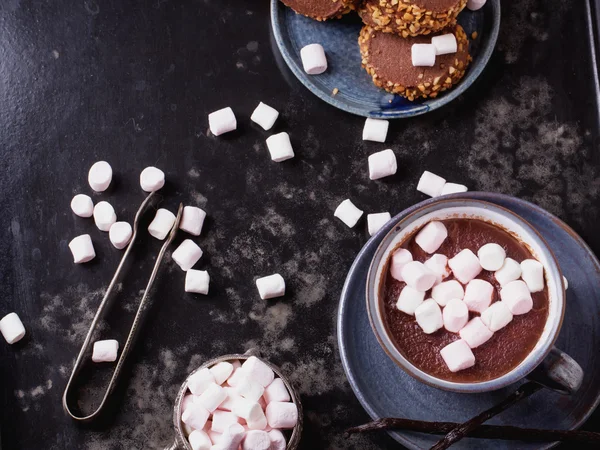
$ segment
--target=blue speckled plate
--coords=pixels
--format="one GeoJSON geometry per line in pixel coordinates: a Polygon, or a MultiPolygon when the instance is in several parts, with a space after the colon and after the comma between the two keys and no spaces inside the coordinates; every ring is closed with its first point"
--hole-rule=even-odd
{"type": "MultiPolygon", "coordinates": [[[[600,403],[600,279],[600,264],[590,249],[576,233],[559,219],[533,204],[511,197],[498,194],[474,192],[453,195],[454,198],[470,198],[492,202],[507,208],[529,221],[543,236],[551,246],[569,283],[567,294],[567,306],[562,329],[556,345],[574,358],[585,371],[584,381],[578,393],[570,397],[544,390],[497,416],[491,424],[553,429],[573,429],[579,427],[600,403]]],[[[372,418],[397,417],[434,421],[464,421],[496,403],[514,390],[514,386],[485,394],[460,394],[439,390],[421,383],[407,374],[390,359],[381,348],[371,328],[366,310],[365,285],[370,262],[380,242],[399,219],[433,200],[428,200],[403,211],[389,223],[364,246],[351,267],[342,292],[338,316],[338,340],[342,362],[349,381],[359,401],[372,418]]],[[[452,447],[457,449],[518,450],[546,449],[554,445],[503,441],[465,439],[452,447]]],[[[391,432],[391,436],[410,449],[430,448],[440,437],[410,432],[391,432]]]]}
{"type": "Polygon", "coordinates": [[[388,119],[409,117],[422,114],[441,107],[456,98],[468,88],[481,73],[491,57],[498,35],[500,23],[500,0],[489,0],[481,10],[474,12],[465,9],[459,16],[459,21],[469,36],[475,31],[479,34],[476,40],[471,40],[471,53],[473,60],[463,80],[453,89],[442,94],[438,98],[411,102],[399,96],[388,93],[378,88],[372,83],[371,78],[361,66],[361,58],[358,43],[358,37],[362,24],[357,14],[351,13],[338,20],[319,22],[297,14],[277,0],[271,0],[271,20],[277,45],[286,63],[298,79],[312,92],[323,100],[338,108],[360,116],[384,118],[388,119]],[[328,60],[328,69],[324,74],[313,76],[307,75],[303,70],[300,55],[300,48],[312,43],[320,43],[325,49],[328,60]],[[335,87],[340,91],[335,96],[331,95],[335,87]]]}

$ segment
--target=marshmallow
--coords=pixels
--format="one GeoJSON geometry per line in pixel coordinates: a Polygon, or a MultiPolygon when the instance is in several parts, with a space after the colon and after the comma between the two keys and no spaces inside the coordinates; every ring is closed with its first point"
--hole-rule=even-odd
{"type": "Polygon", "coordinates": [[[192,394],[198,396],[202,394],[208,387],[215,383],[215,378],[211,371],[207,368],[202,368],[189,377],[188,382],[188,387],[192,394]]]}
{"type": "Polygon", "coordinates": [[[227,427],[235,423],[239,423],[239,419],[236,415],[229,411],[216,410],[213,414],[212,419],[211,430],[215,432],[222,433],[227,429],[227,427]]]}
{"type": "Polygon", "coordinates": [[[481,267],[485,270],[490,271],[495,271],[500,270],[503,265],[506,258],[506,253],[504,249],[499,245],[495,243],[489,243],[484,245],[478,250],[477,255],[479,259],[481,267]]]}
{"type": "Polygon", "coordinates": [[[270,130],[273,126],[279,115],[278,111],[270,106],[262,102],[259,102],[259,105],[256,107],[251,116],[251,120],[261,126],[265,130],[270,130]]]}
{"type": "Polygon", "coordinates": [[[165,182],[165,175],[163,171],[155,167],[151,166],[145,168],[140,175],[140,184],[142,189],[146,192],[154,192],[160,190],[164,186],[165,182]]]}
{"type": "Polygon", "coordinates": [[[432,254],[436,252],[448,236],[447,230],[444,224],[438,221],[432,221],[423,227],[415,237],[415,241],[426,253],[432,254]]]}
{"type": "Polygon", "coordinates": [[[485,280],[477,279],[472,279],[467,285],[465,289],[465,294],[463,300],[470,311],[481,313],[489,307],[493,299],[494,289],[493,285],[485,280]]]}
{"type": "Polygon", "coordinates": [[[94,191],[98,192],[102,192],[106,190],[110,184],[112,179],[112,169],[109,163],[105,161],[100,161],[93,164],[89,171],[88,176],[88,181],[90,186],[94,191]]]}
{"type": "Polygon", "coordinates": [[[443,282],[433,287],[431,295],[434,300],[441,306],[446,306],[448,302],[452,299],[464,299],[464,290],[462,286],[458,281],[454,280],[449,281],[443,282]]]}
{"type": "Polygon", "coordinates": [[[397,168],[397,163],[395,154],[390,148],[373,154],[368,157],[369,177],[371,180],[375,180],[396,174],[397,168]]]}
{"type": "Polygon", "coordinates": [[[464,249],[448,261],[448,263],[456,279],[462,283],[466,284],[477,276],[482,270],[479,260],[475,254],[470,249],[464,249]]]}
{"type": "Polygon", "coordinates": [[[436,51],[436,55],[443,55],[447,54],[456,53],[458,47],[456,38],[454,34],[449,33],[443,35],[435,36],[431,38],[431,44],[434,45],[436,51]]]}
{"type": "Polygon", "coordinates": [[[256,285],[260,296],[262,300],[285,296],[285,279],[279,274],[277,273],[272,275],[259,278],[256,281],[256,285]]]}
{"type": "Polygon", "coordinates": [[[17,314],[13,312],[6,315],[0,321],[0,331],[8,344],[13,344],[21,340],[25,336],[26,332],[22,322],[17,314]]]}
{"type": "Polygon", "coordinates": [[[521,262],[521,271],[522,269],[521,277],[526,284],[529,289],[529,291],[533,293],[543,291],[544,287],[544,269],[542,264],[536,260],[532,259],[528,259],[521,262]]]}
{"type": "Polygon", "coordinates": [[[441,355],[449,369],[453,373],[472,367],[475,363],[475,358],[472,351],[464,340],[460,339],[444,347],[440,352],[441,355]]]}
{"type": "Polygon", "coordinates": [[[272,160],[276,162],[281,162],[293,158],[295,155],[291,143],[290,138],[287,132],[283,132],[273,135],[266,139],[266,143],[272,160]]]}
{"type": "Polygon", "coordinates": [[[178,264],[183,271],[187,271],[193,267],[201,257],[203,253],[200,247],[191,240],[186,238],[179,246],[171,255],[172,259],[178,264]]]}
{"type": "Polygon", "coordinates": [[[284,435],[280,430],[274,429],[267,432],[271,441],[271,445],[270,450],[286,450],[287,443],[284,435]]]}
{"type": "Polygon", "coordinates": [[[431,67],[435,65],[436,55],[436,47],[432,44],[413,44],[411,48],[411,55],[412,65],[415,67],[431,67]]]}
{"type": "Polygon", "coordinates": [[[505,303],[508,308],[513,315],[520,315],[528,313],[533,308],[533,302],[530,291],[526,283],[520,280],[516,280],[506,284],[501,288],[500,295],[502,302],[505,303]]]}
{"type": "Polygon", "coordinates": [[[520,264],[512,258],[506,258],[501,268],[495,272],[494,276],[501,286],[502,286],[512,281],[518,280],[521,275],[522,271],[520,264]]]}
{"type": "Polygon", "coordinates": [[[193,402],[194,397],[192,394],[188,394],[184,396],[181,402],[180,410],[182,412],[190,406],[193,402]]]}
{"type": "Polygon", "coordinates": [[[241,362],[238,360],[230,360],[230,362],[232,365],[234,369],[234,370],[241,367],[241,362]]]}
{"type": "Polygon", "coordinates": [[[235,388],[226,386],[223,388],[227,394],[227,398],[220,404],[218,409],[221,410],[228,411],[232,411],[234,405],[237,399],[242,397],[238,396],[235,392],[235,388]]]}
{"type": "Polygon", "coordinates": [[[236,130],[237,128],[237,123],[235,115],[233,111],[230,107],[227,107],[208,114],[209,123],[209,127],[211,132],[214,136],[218,136],[225,133],[236,130]]]}
{"type": "Polygon", "coordinates": [[[87,262],[91,260],[96,256],[94,248],[92,242],[91,237],[87,234],[81,235],[75,238],[69,243],[69,247],[72,253],[74,259],[74,263],[78,264],[87,262]]]}
{"type": "Polygon", "coordinates": [[[440,195],[449,195],[451,194],[467,192],[468,190],[467,186],[460,184],[446,182],[443,187],[441,191],[440,195]]]}
{"type": "Polygon", "coordinates": [[[246,421],[246,427],[250,430],[266,430],[268,427],[268,423],[264,411],[262,403],[258,403],[259,407],[255,415],[251,415],[246,421]]]}
{"type": "Polygon", "coordinates": [[[222,436],[223,433],[219,433],[211,430],[208,430],[207,434],[208,434],[213,444],[213,445],[210,450],[221,450],[221,447],[218,446],[221,440],[222,436]]]}
{"type": "Polygon", "coordinates": [[[230,377],[228,378],[227,383],[230,386],[234,387],[243,379],[245,375],[243,369],[242,371],[241,367],[237,368],[234,367],[234,369],[230,377]]]}
{"type": "MultiPolygon", "coordinates": [[[[216,364],[209,369],[213,375],[215,380],[215,383],[219,385],[223,384],[226,381],[233,371],[233,365],[228,362],[224,361],[216,364]]],[[[189,273],[191,270],[187,272],[189,273]]]]}
{"type": "Polygon", "coordinates": [[[563,283],[565,291],[568,290],[569,284],[567,279],[564,275],[562,278],[563,279],[563,283]]]}
{"type": "Polygon", "coordinates": [[[271,428],[278,429],[291,429],[296,425],[298,418],[298,412],[297,407],[294,403],[284,402],[272,402],[267,405],[266,414],[268,424],[271,428]]]}
{"type": "Polygon", "coordinates": [[[443,309],[443,323],[446,330],[455,333],[459,332],[467,323],[469,319],[469,311],[466,304],[462,300],[456,299],[451,299],[443,309]]]}
{"type": "Polygon", "coordinates": [[[501,301],[498,301],[493,304],[481,314],[481,319],[482,321],[490,331],[495,332],[509,324],[513,320],[513,315],[505,303],[501,301]]]}
{"type": "Polygon", "coordinates": [[[476,348],[489,340],[493,336],[493,332],[489,330],[480,317],[475,317],[464,326],[459,332],[460,337],[464,340],[471,349],[476,348]]]}
{"type": "Polygon", "coordinates": [[[176,221],[176,217],[173,213],[166,209],[161,208],[156,211],[155,217],[148,227],[148,232],[155,238],[160,240],[164,240],[167,236],[173,227],[176,221]]]}
{"type": "Polygon", "coordinates": [[[391,220],[391,214],[388,212],[381,213],[367,214],[368,231],[370,236],[372,236],[378,232],[387,222],[391,220]]]}
{"type": "Polygon", "coordinates": [[[238,450],[238,446],[239,447],[246,433],[243,426],[239,424],[233,424],[229,426],[219,438],[215,449],[214,446],[212,450],[238,450]]]}
{"type": "Polygon", "coordinates": [[[440,196],[443,188],[446,182],[445,179],[428,171],[424,171],[420,178],[417,186],[417,190],[431,197],[436,197],[440,196]]]}
{"type": "Polygon", "coordinates": [[[272,369],[266,364],[255,356],[250,356],[242,365],[242,369],[247,377],[261,385],[263,387],[270,385],[274,379],[274,373],[272,369]]]}
{"type": "Polygon", "coordinates": [[[192,450],[210,450],[211,446],[212,446],[212,442],[208,434],[201,430],[193,430],[188,437],[188,440],[192,450]]]}
{"type": "Polygon", "coordinates": [[[208,386],[200,396],[195,397],[194,402],[201,405],[212,413],[216,410],[219,406],[227,397],[227,393],[222,387],[215,383],[213,383],[208,386]]]}
{"type": "Polygon", "coordinates": [[[116,361],[118,352],[119,344],[117,340],[103,340],[94,342],[92,356],[92,362],[112,362],[116,361]]]}
{"type": "Polygon", "coordinates": [[[101,201],[95,205],[93,212],[94,221],[98,229],[102,231],[108,232],[113,224],[117,221],[117,217],[114,208],[109,203],[105,201],[101,201]]]}
{"type": "Polygon", "coordinates": [[[190,269],[186,272],[185,283],[185,292],[202,294],[207,296],[209,289],[210,278],[207,271],[190,269]]]}
{"type": "Polygon", "coordinates": [[[347,226],[351,228],[355,226],[358,221],[363,214],[363,211],[357,208],[350,200],[351,199],[346,199],[339,204],[333,215],[343,221],[347,226]]]}
{"type": "Polygon", "coordinates": [[[201,405],[195,402],[182,413],[181,420],[186,424],[196,430],[202,430],[206,423],[210,415],[209,411],[201,405]]]}
{"type": "Polygon", "coordinates": [[[206,217],[206,212],[201,209],[197,207],[191,206],[184,206],[181,220],[178,228],[190,234],[196,236],[200,236],[204,221],[206,217]]]}
{"type": "Polygon", "coordinates": [[[449,276],[451,272],[447,264],[448,259],[445,255],[441,254],[434,254],[433,256],[424,262],[424,265],[433,272],[436,276],[436,280],[435,285],[440,284],[443,280],[449,276]]]}
{"type": "Polygon", "coordinates": [[[387,120],[367,118],[364,125],[362,138],[363,140],[384,143],[386,139],[389,126],[389,121],[387,120]]]}
{"type": "Polygon", "coordinates": [[[120,222],[116,222],[110,227],[109,232],[109,238],[114,247],[118,249],[122,249],[126,247],[129,243],[132,237],[133,232],[130,224],[121,220],[120,222]]]}
{"type": "Polygon", "coordinates": [[[406,263],[413,261],[412,254],[407,249],[400,248],[393,253],[390,266],[390,272],[393,278],[399,281],[404,281],[404,280],[400,272],[406,263]]]}
{"type": "Polygon", "coordinates": [[[275,378],[265,389],[264,394],[264,398],[267,404],[273,401],[286,402],[290,402],[290,396],[288,391],[282,379],[280,378],[275,378]]]}
{"type": "Polygon", "coordinates": [[[467,4],[466,6],[469,10],[474,11],[478,10],[484,6],[486,2],[486,0],[468,0],[467,4]]]}
{"type": "Polygon", "coordinates": [[[417,261],[412,261],[405,264],[401,271],[401,275],[407,285],[421,292],[425,292],[433,286],[436,280],[436,275],[422,263],[417,261]]]}
{"type": "Polygon", "coordinates": [[[325,72],[327,68],[327,59],[323,47],[319,44],[314,43],[306,46],[301,49],[300,54],[304,70],[308,75],[316,75],[325,72]]]}
{"type": "Polygon", "coordinates": [[[88,196],[84,194],[79,194],[74,196],[72,200],[70,205],[72,210],[77,216],[85,218],[89,218],[93,215],[94,205],[92,199],[88,196]]]}
{"type": "Polygon", "coordinates": [[[410,315],[414,315],[416,310],[423,302],[425,296],[425,292],[418,291],[409,286],[405,286],[400,293],[398,300],[396,304],[397,309],[405,313],[410,315]]]}
{"type": "Polygon", "coordinates": [[[434,299],[429,299],[425,301],[415,309],[415,318],[417,323],[422,329],[425,334],[431,334],[443,327],[444,324],[442,316],[442,311],[434,299]]]}
{"type": "Polygon", "coordinates": [[[246,378],[240,381],[235,387],[234,390],[236,394],[249,400],[253,402],[258,402],[264,393],[265,388],[256,382],[246,378]]]}
{"type": "Polygon", "coordinates": [[[244,398],[238,397],[235,401],[233,406],[232,411],[235,415],[244,419],[248,422],[250,420],[255,420],[260,419],[261,415],[264,415],[262,408],[258,402],[254,402],[244,398]]]}
{"type": "Polygon", "coordinates": [[[259,430],[251,430],[247,432],[242,444],[242,450],[269,450],[271,446],[271,440],[267,432],[259,430]]]}

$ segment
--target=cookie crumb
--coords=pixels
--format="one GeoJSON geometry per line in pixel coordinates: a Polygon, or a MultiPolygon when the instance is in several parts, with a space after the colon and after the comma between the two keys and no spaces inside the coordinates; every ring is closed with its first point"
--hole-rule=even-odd
{"type": "Polygon", "coordinates": [[[334,88],[332,92],[332,96],[334,96],[338,94],[339,93],[339,89],[338,88],[334,88]]]}
{"type": "Polygon", "coordinates": [[[474,41],[477,38],[478,34],[475,30],[471,35],[471,37],[474,41]]]}

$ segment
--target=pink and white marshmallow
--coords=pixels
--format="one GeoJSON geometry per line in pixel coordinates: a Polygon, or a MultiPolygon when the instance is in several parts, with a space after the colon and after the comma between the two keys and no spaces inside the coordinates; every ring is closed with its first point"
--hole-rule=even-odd
{"type": "Polygon", "coordinates": [[[271,441],[271,445],[270,450],[286,450],[287,445],[285,437],[280,430],[274,429],[267,432],[271,441]]]}
{"type": "Polygon", "coordinates": [[[245,374],[249,379],[254,381],[263,387],[269,386],[273,382],[275,375],[272,369],[266,364],[258,358],[254,356],[251,356],[243,363],[241,367],[245,374]]]}
{"type": "Polygon", "coordinates": [[[161,208],[156,211],[155,217],[149,226],[148,229],[149,234],[157,239],[164,240],[171,230],[176,221],[176,217],[171,211],[161,208]]]}
{"type": "Polygon", "coordinates": [[[368,232],[371,237],[378,232],[385,224],[391,220],[391,214],[388,212],[379,213],[369,214],[367,216],[368,232]]]}
{"type": "Polygon", "coordinates": [[[185,283],[185,292],[202,294],[207,295],[209,291],[210,277],[207,271],[190,269],[186,272],[185,283]]]}
{"type": "Polygon", "coordinates": [[[359,209],[352,203],[350,199],[346,199],[339,204],[334,213],[334,216],[340,219],[345,224],[350,228],[354,227],[363,214],[363,211],[359,209]]]}
{"type": "Polygon", "coordinates": [[[470,249],[464,249],[448,261],[448,263],[453,273],[457,280],[464,284],[466,284],[473,279],[478,276],[482,269],[478,258],[470,249]]]}
{"type": "Polygon", "coordinates": [[[206,388],[202,394],[194,398],[194,403],[198,403],[211,412],[211,413],[215,411],[227,397],[227,393],[224,388],[214,382],[206,388]]]}
{"type": "Polygon", "coordinates": [[[271,157],[272,161],[277,162],[282,162],[292,158],[295,156],[289,135],[287,132],[280,132],[282,133],[275,134],[266,139],[267,147],[271,157]]]}
{"type": "Polygon", "coordinates": [[[285,295],[285,291],[286,287],[284,278],[279,274],[277,273],[275,274],[259,278],[255,281],[261,299],[268,299],[280,297],[285,295]]]}
{"type": "Polygon", "coordinates": [[[232,411],[233,408],[237,399],[241,398],[235,391],[234,387],[224,386],[223,388],[227,394],[227,398],[220,404],[218,409],[226,411],[232,411]]]}
{"type": "Polygon", "coordinates": [[[193,450],[210,450],[212,445],[212,441],[207,433],[201,430],[193,430],[188,437],[188,440],[192,449],[193,450]]]}
{"type": "Polygon", "coordinates": [[[251,120],[261,126],[265,130],[267,131],[271,129],[279,116],[279,112],[275,109],[268,105],[262,102],[259,102],[259,105],[256,107],[251,116],[251,120]]]}
{"type": "Polygon", "coordinates": [[[472,11],[476,11],[482,8],[485,4],[487,0],[468,0],[467,5],[466,5],[468,9],[472,11]]]}
{"type": "Polygon", "coordinates": [[[435,285],[439,284],[446,278],[451,274],[448,264],[448,259],[445,255],[441,254],[434,254],[429,259],[424,262],[424,265],[432,271],[436,276],[436,280],[435,285]]]}
{"type": "Polygon", "coordinates": [[[234,387],[244,378],[244,371],[240,368],[242,367],[234,367],[234,369],[230,377],[228,378],[227,383],[229,386],[234,387]]]}
{"type": "Polygon", "coordinates": [[[77,237],[70,241],[68,246],[72,253],[74,262],[75,264],[79,264],[91,261],[96,256],[93,244],[91,238],[89,234],[85,234],[77,237]]]}
{"type": "Polygon", "coordinates": [[[448,235],[447,229],[443,223],[438,221],[431,221],[421,229],[415,238],[415,242],[427,253],[432,254],[436,252],[446,239],[448,235]]]}
{"type": "Polygon", "coordinates": [[[221,385],[227,380],[233,371],[233,365],[229,362],[223,361],[216,364],[209,369],[213,376],[216,384],[221,385]]]}
{"type": "Polygon", "coordinates": [[[449,344],[442,349],[440,353],[450,371],[454,373],[472,367],[475,363],[475,357],[472,351],[465,341],[460,339],[449,344]]]}
{"type": "Polygon", "coordinates": [[[521,277],[526,284],[529,289],[531,293],[539,292],[543,291],[544,287],[544,268],[542,264],[538,261],[534,259],[528,259],[521,262],[521,277]]]}
{"type": "Polygon", "coordinates": [[[208,114],[209,126],[211,133],[215,136],[219,136],[225,133],[236,130],[237,126],[237,121],[235,115],[233,111],[230,107],[227,107],[208,114]]]}
{"type": "Polygon", "coordinates": [[[468,187],[464,185],[455,183],[446,182],[443,187],[440,195],[448,195],[458,193],[463,193],[468,191],[468,187]]]}
{"type": "Polygon", "coordinates": [[[211,430],[218,433],[223,433],[231,424],[239,423],[239,419],[236,415],[229,411],[217,410],[213,412],[212,419],[211,430]]]}
{"type": "Polygon", "coordinates": [[[409,262],[413,261],[413,257],[410,251],[400,248],[393,253],[391,260],[390,268],[390,272],[393,278],[399,281],[405,281],[401,274],[401,271],[405,264],[409,262]]]}
{"type": "Polygon", "coordinates": [[[447,33],[447,34],[435,36],[431,38],[431,42],[434,46],[436,51],[436,55],[442,55],[456,53],[458,48],[456,36],[452,33],[447,33]]]}
{"type": "Polygon", "coordinates": [[[242,443],[242,450],[269,450],[271,446],[271,440],[267,432],[260,430],[251,430],[247,432],[245,437],[242,443]]]}
{"type": "Polygon", "coordinates": [[[385,142],[387,136],[389,125],[389,121],[380,119],[367,118],[363,130],[362,139],[365,140],[378,142],[383,143],[385,142]]]}
{"type": "Polygon", "coordinates": [[[73,213],[80,217],[87,218],[92,217],[93,213],[94,205],[92,199],[88,196],[84,194],[78,194],[73,197],[70,205],[73,213]]]}
{"type": "Polygon", "coordinates": [[[469,319],[469,312],[467,306],[462,300],[456,299],[451,299],[443,309],[443,324],[446,330],[457,334],[467,323],[469,319]]]}
{"type": "Polygon", "coordinates": [[[421,328],[425,334],[431,334],[438,330],[444,326],[442,311],[434,299],[427,299],[415,309],[415,318],[417,323],[421,328]]]}
{"type": "Polygon", "coordinates": [[[467,285],[465,289],[465,294],[463,300],[470,311],[481,313],[491,305],[493,299],[494,289],[493,285],[485,280],[477,279],[472,279],[467,285]]]}
{"type": "Polygon", "coordinates": [[[258,383],[248,378],[244,378],[235,386],[234,390],[236,394],[249,400],[254,402],[258,402],[261,397],[263,396],[265,388],[258,383]]]}
{"type": "Polygon", "coordinates": [[[317,43],[306,45],[301,49],[300,54],[304,70],[308,75],[317,75],[327,71],[327,59],[323,46],[317,43]]]}
{"type": "Polygon", "coordinates": [[[192,428],[196,430],[202,430],[206,423],[210,415],[209,411],[201,405],[195,402],[185,410],[182,414],[181,418],[184,423],[188,425],[192,428]]]}
{"type": "Polygon", "coordinates": [[[192,375],[188,378],[188,387],[192,394],[196,396],[200,395],[213,384],[215,383],[215,379],[213,374],[209,368],[204,368],[197,371],[192,375]]]}
{"type": "Polygon", "coordinates": [[[396,174],[397,168],[397,161],[394,153],[390,148],[373,154],[368,157],[369,177],[372,181],[396,174]]]}
{"type": "Polygon", "coordinates": [[[428,44],[424,43],[422,44],[413,44],[411,48],[411,59],[413,67],[431,67],[435,65],[436,55],[436,47],[432,44],[428,44]]]}
{"type": "Polygon", "coordinates": [[[105,201],[101,201],[95,205],[93,213],[94,221],[98,229],[102,231],[108,232],[113,224],[117,221],[117,217],[114,209],[111,204],[105,201]]]}
{"type": "Polygon", "coordinates": [[[119,344],[117,340],[102,340],[100,341],[96,341],[93,346],[92,359],[93,362],[113,362],[117,360],[119,344]]]}
{"type": "Polygon", "coordinates": [[[165,181],[165,175],[163,171],[153,166],[149,166],[142,171],[140,175],[140,185],[142,189],[146,192],[154,192],[159,190],[164,187],[165,181]]]}
{"type": "Polygon", "coordinates": [[[280,378],[276,378],[264,389],[264,398],[267,404],[274,401],[285,402],[289,402],[291,399],[288,391],[282,379],[280,378]]]}
{"type": "Polygon", "coordinates": [[[413,261],[404,265],[401,271],[401,275],[407,285],[417,290],[418,291],[425,292],[430,289],[436,281],[436,275],[422,263],[417,261],[413,261]]]}
{"type": "Polygon", "coordinates": [[[269,426],[274,429],[290,429],[295,427],[298,419],[298,412],[297,407],[294,403],[286,402],[272,402],[267,405],[266,412],[267,421],[269,426]]]}
{"type": "Polygon", "coordinates": [[[499,245],[495,243],[489,243],[482,246],[478,251],[477,255],[479,259],[481,265],[484,270],[491,271],[496,271],[500,269],[503,265],[505,261],[506,257],[506,253],[504,249],[499,245]]]}
{"type": "Polygon", "coordinates": [[[250,429],[264,429],[267,425],[267,420],[264,412],[260,404],[240,397],[235,402],[232,411],[235,415],[244,419],[250,429]]]}
{"type": "Polygon", "coordinates": [[[218,444],[216,445],[216,449],[213,448],[212,450],[237,450],[242,442],[246,433],[246,432],[243,426],[239,424],[231,424],[218,439],[218,444]]]}
{"type": "Polygon", "coordinates": [[[528,313],[533,308],[533,302],[530,291],[526,283],[520,280],[516,280],[506,284],[500,289],[500,297],[513,315],[520,315],[528,313]]]}
{"type": "Polygon", "coordinates": [[[172,254],[171,257],[180,267],[183,271],[187,271],[192,268],[198,261],[201,257],[203,253],[200,247],[193,241],[189,239],[187,239],[182,242],[172,254]]]}
{"type": "Polygon", "coordinates": [[[131,226],[129,223],[122,221],[116,222],[110,227],[109,232],[109,239],[115,248],[120,250],[126,247],[129,243],[132,237],[133,231],[131,226]]]}
{"type": "Polygon", "coordinates": [[[411,315],[415,315],[415,310],[423,303],[425,295],[425,291],[418,291],[413,288],[409,286],[405,286],[400,293],[396,306],[397,309],[407,314],[411,315]]]}
{"type": "Polygon", "coordinates": [[[94,163],[90,169],[88,175],[88,181],[90,186],[94,191],[98,192],[102,192],[106,190],[109,186],[112,180],[113,173],[112,168],[108,162],[104,161],[99,161],[94,163]]]}
{"type": "Polygon", "coordinates": [[[0,321],[0,331],[3,336],[8,344],[13,344],[21,340],[25,335],[26,331],[22,322],[19,317],[16,313],[12,312],[3,317],[0,321]]]}
{"type": "Polygon", "coordinates": [[[507,306],[502,300],[495,302],[481,314],[481,320],[490,331],[495,332],[501,329],[510,323],[513,319],[513,315],[507,306]]]}
{"type": "Polygon", "coordinates": [[[443,282],[433,287],[432,292],[432,297],[441,307],[446,306],[448,302],[452,299],[464,299],[464,288],[458,281],[454,280],[443,282]]]}
{"type": "Polygon", "coordinates": [[[464,326],[459,332],[460,337],[466,342],[471,349],[476,348],[489,340],[493,336],[493,332],[489,330],[480,317],[475,317],[464,326]]]}
{"type": "Polygon", "coordinates": [[[518,262],[511,258],[506,258],[501,268],[495,272],[494,276],[501,286],[502,286],[512,281],[518,280],[521,276],[522,272],[521,266],[518,262]]]}
{"type": "Polygon", "coordinates": [[[431,197],[437,197],[441,195],[443,188],[446,183],[445,179],[433,173],[425,170],[420,178],[417,186],[417,190],[431,197]]]}
{"type": "Polygon", "coordinates": [[[178,228],[194,236],[199,236],[201,232],[207,213],[200,208],[193,206],[185,206],[183,209],[181,220],[178,228]]]}

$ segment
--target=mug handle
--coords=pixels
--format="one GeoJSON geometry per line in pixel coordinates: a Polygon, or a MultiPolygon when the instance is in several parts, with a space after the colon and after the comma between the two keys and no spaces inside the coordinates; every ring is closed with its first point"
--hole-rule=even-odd
{"type": "Polygon", "coordinates": [[[584,372],[580,365],[571,357],[556,347],[553,347],[550,352],[538,367],[528,375],[528,378],[539,383],[545,387],[560,393],[570,395],[575,393],[580,387],[582,383],[584,372]]]}

